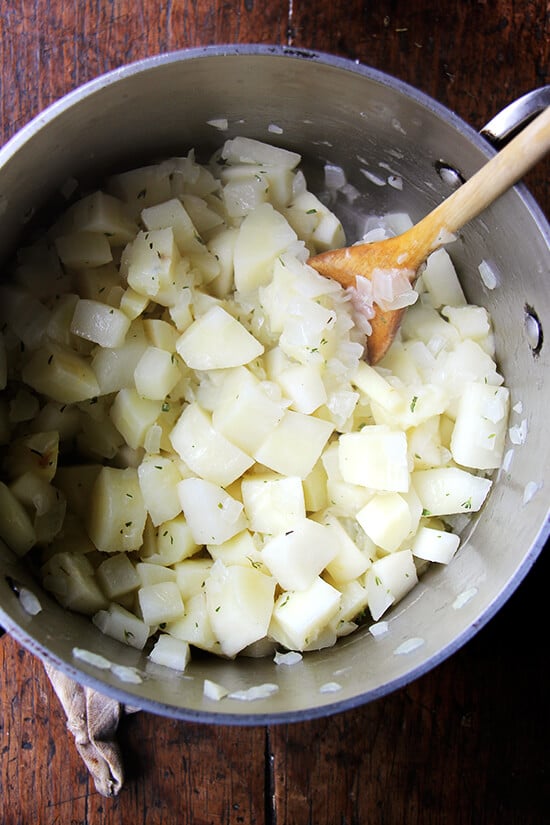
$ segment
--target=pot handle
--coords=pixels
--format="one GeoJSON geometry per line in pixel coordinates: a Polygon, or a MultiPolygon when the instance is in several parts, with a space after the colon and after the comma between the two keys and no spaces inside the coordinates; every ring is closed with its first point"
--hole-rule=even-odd
{"type": "Polygon", "coordinates": [[[494,117],[480,130],[480,134],[487,139],[496,148],[500,148],[504,145],[532,119],[550,105],[550,84],[531,91],[520,97],[508,105],[494,117]]]}

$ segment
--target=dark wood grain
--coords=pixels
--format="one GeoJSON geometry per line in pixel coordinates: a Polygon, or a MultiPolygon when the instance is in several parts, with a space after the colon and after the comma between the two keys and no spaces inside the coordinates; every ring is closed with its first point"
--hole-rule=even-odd
{"type": "MultiPolygon", "coordinates": [[[[127,763],[128,779],[118,799],[104,800],[95,791],[67,732],[62,712],[39,662],[6,635],[0,641],[0,822],[4,825],[66,825],[211,824],[304,825],[534,825],[548,821],[550,794],[545,626],[549,564],[544,555],[501,613],[459,653],[411,685],[368,706],[320,721],[263,728],[226,728],[183,723],[139,713],[123,720],[120,733],[127,763]]],[[[359,60],[405,81],[438,99],[478,129],[514,97],[548,82],[550,18],[547,0],[412,0],[406,3],[395,0],[269,0],[167,0],[163,3],[144,0],[0,0],[0,143],[51,102],[100,73],[142,57],[184,47],[227,42],[284,44],[328,52],[359,60]]],[[[527,181],[546,214],[550,214],[548,160],[529,174],[527,181]]]]}

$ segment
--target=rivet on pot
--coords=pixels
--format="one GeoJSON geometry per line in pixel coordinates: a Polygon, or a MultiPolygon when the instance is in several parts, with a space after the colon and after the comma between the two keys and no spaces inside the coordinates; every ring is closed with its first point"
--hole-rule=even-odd
{"type": "Polygon", "coordinates": [[[533,307],[526,305],[525,308],[525,314],[524,327],[527,340],[530,347],[534,355],[538,355],[541,350],[543,342],[543,332],[540,320],[536,312],[533,307]]]}
{"type": "Polygon", "coordinates": [[[451,188],[456,189],[465,182],[465,180],[461,173],[455,168],[448,164],[442,161],[436,161],[434,165],[436,170],[443,182],[451,188]]]}

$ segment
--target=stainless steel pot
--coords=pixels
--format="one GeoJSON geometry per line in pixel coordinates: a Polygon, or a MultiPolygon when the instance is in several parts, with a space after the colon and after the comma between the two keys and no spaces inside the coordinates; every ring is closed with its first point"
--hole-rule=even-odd
{"type": "MultiPolygon", "coordinates": [[[[196,657],[183,677],[150,663],[141,654],[100,634],[86,618],[63,611],[4,546],[0,546],[0,622],[22,645],[78,680],[130,704],[163,715],[214,722],[249,724],[312,718],[371,701],[411,681],[453,653],[493,616],[529,571],[549,533],[550,445],[546,430],[550,349],[543,339],[543,328],[550,328],[550,227],[529,194],[521,185],[505,195],[479,219],[466,228],[452,250],[469,300],[487,306],[494,320],[498,357],[516,406],[511,423],[527,422],[526,443],[514,446],[512,466],[498,478],[485,509],[453,563],[445,569],[430,569],[416,588],[389,615],[389,633],[375,640],[365,627],[327,651],[310,654],[293,667],[276,666],[270,658],[226,661],[196,657]],[[217,703],[203,697],[204,677],[222,684],[232,691],[270,682],[280,687],[269,699],[247,702],[227,698],[217,703]],[[137,668],[144,680],[134,685],[74,658],[73,647],[86,648],[120,664],[137,668]],[[44,610],[34,617],[24,611],[16,592],[23,585],[37,594],[44,610]],[[495,289],[487,289],[477,271],[481,260],[489,261],[500,281],[495,289]],[[407,655],[395,653],[401,644],[412,639],[420,640],[407,655]],[[336,693],[321,689],[329,683],[340,685],[336,693]]],[[[355,212],[407,211],[417,219],[448,194],[454,175],[447,166],[466,179],[494,152],[486,140],[442,106],[402,83],[360,65],[325,55],[282,48],[235,46],[191,50],[149,59],[100,77],[52,105],[0,150],[0,210],[3,222],[0,257],[6,258],[17,242],[32,211],[51,201],[67,178],[94,179],[104,172],[197,147],[205,156],[227,137],[242,133],[301,152],[312,187],[321,187],[324,163],[338,164],[364,196],[342,215],[352,240],[355,212]],[[383,179],[391,172],[403,180],[402,191],[367,180],[361,168],[383,179]],[[227,117],[229,130],[222,134],[206,121],[227,117]]],[[[509,114],[490,128],[500,136],[510,127],[509,114]]],[[[548,89],[536,93],[548,106],[548,89]]]]}

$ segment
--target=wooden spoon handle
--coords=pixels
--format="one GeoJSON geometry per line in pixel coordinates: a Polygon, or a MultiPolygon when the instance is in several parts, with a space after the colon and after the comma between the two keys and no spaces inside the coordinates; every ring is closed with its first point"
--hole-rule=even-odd
{"type": "Polygon", "coordinates": [[[424,248],[420,255],[421,259],[446,241],[441,237],[446,233],[454,233],[479,214],[515,183],[550,150],[550,106],[529,124],[508,144],[465,183],[417,224],[414,228],[415,238],[420,239],[420,245],[424,248]]]}

